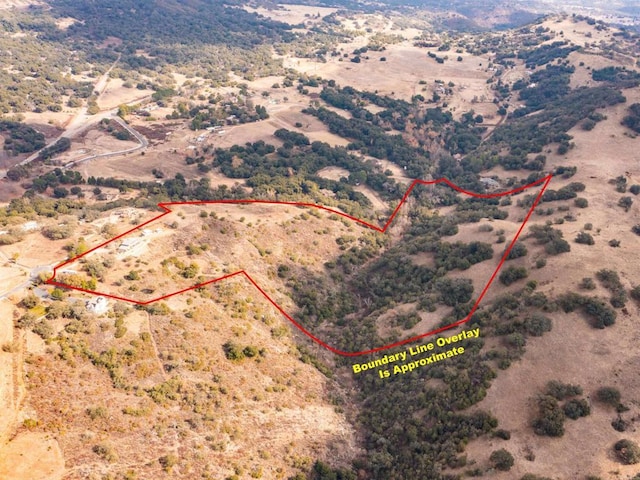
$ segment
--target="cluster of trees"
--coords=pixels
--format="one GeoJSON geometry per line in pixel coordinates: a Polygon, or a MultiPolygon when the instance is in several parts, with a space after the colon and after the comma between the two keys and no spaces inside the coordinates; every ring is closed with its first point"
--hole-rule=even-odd
{"type": "Polygon", "coordinates": [[[436,267],[443,268],[448,271],[456,269],[465,270],[475,264],[492,258],[494,253],[491,245],[481,242],[475,241],[469,243],[457,242],[453,243],[439,242],[426,250],[434,252],[436,267]]]}
{"type": "Polygon", "coordinates": [[[630,105],[628,109],[628,114],[624,118],[622,122],[624,125],[636,132],[640,134],[640,103],[635,103],[630,105]]]}
{"type": "Polygon", "coordinates": [[[3,148],[12,155],[31,153],[45,147],[45,136],[31,127],[23,123],[9,120],[0,120],[0,133],[4,134],[4,144],[3,148]]]}
{"type": "Polygon", "coordinates": [[[608,269],[601,269],[596,274],[596,278],[601,282],[603,286],[611,292],[610,302],[613,307],[618,308],[624,308],[627,298],[627,294],[624,287],[621,282],[618,274],[616,271],[608,269]]]}
{"type": "Polygon", "coordinates": [[[39,32],[46,28],[52,31],[58,30],[51,18],[47,18],[46,12],[39,11],[37,17],[25,13],[5,12],[0,27],[3,37],[3,48],[0,57],[5,65],[11,65],[10,69],[0,69],[0,83],[3,87],[0,93],[0,113],[21,112],[31,111],[42,112],[46,110],[57,111],[62,110],[63,95],[68,95],[77,100],[88,97],[93,90],[92,82],[80,82],[75,80],[67,72],[74,74],[91,70],[83,53],[77,49],[69,48],[40,36],[39,32]]]}
{"type": "Polygon", "coordinates": [[[253,122],[269,118],[266,108],[260,105],[251,106],[249,102],[231,103],[216,106],[194,105],[188,106],[185,102],[180,102],[176,107],[172,113],[167,115],[167,119],[173,119],[182,118],[191,119],[190,128],[193,130],[199,130],[226,124],[241,124],[253,122]]]}
{"type": "Polygon", "coordinates": [[[38,160],[45,161],[50,159],[58,154],[63,152],[69,150],[71,145],[71,140],[66,137],[62,137],[52,145],[41,150],[38,155],[38,160]]]}
{"type": "Polygon", "coordinates": [[[34,27],[44,41],[80,45],[88,58],[103,64],[113,62],[118,52],[122,55],[121,62],[127,69],[145,72],[156,72],[169,64],[188,69],[199,75],[219,81],[226,80],[229,70],[248,77],[259,74],[268,74],[282,71],[281,63],[273,59],[270,45],[278,42],[291,43],[299,37],[292,31],[292,26],[248,12],[231,1],[220,2],[198,1],[177,9],[160,1],[128,0],[117,0],[108,4],[88,6],[69,0],[60,0],[53,5],[50,14],[57,17],[69,17],[80,20],[65,30],[55,28],[55,24],[34,27]],[[114,36],[122,39],[122,44],[104,49],[99,47],[106,39],[114,36]],[[138,55],[139,51],[147,52],[148,56],[138,55]],[[131,15],[122,12],[136,12],[131,15]]]}
{"type": "Polygon", "coordinates": [[[569,292],[558,297],[557,301],[559,306],[567,313],[572,312],[579,309],[587,315],[590,319],[591,323],[594,328],[603,329],[614,324],[617,317],[616,311],[599,298],[583,296],[574,292],[569,292]]]}
{"type": "Polygon", "coordinates": [[[351,87],[340,88],[335,86],[335,82],[329,81],[327,85],[321,92],[320,97],[331,106],[343,109],[351,112],[353,117],[365,120],[375,125],[385,128],[393,128],[400,131],[404,131],[406,127],[406,123],[413,112],[413,108],[411,104],[405,101],[364,91],[358,91],[351,87]],[[385,109],[385,110],[375,114],[364,108],[367,103],[371,103],[385,109]]]}
{"type": "Polygon", "coordinates": [[[124,141],[131,140],[132,136],[129,131],[124,128],[118,123],[110,119],[106,118],[100,121],[100,127],[117,139],[124,141]]]}
{"type": "Polygon", "coordinates": [[[53,14],[64,17],[71,17],[82,21],[73,24],[67,31],[49,32],[51,37],[61,40],[65,38],[83,38],[97,44],[112,36],[116,36],[124,41],[124,48],[127,53],[133,55],[136,49],[147,49],[159,45],[170,45],[180,42],[187,45],[212,44],[229,44],[247,48],[267,41],[292,40],[294,36],[289,25],[250,13],[230,2],[192,2],[187,8],[175,9],[158,1],[149,2],[142,0],[116,0],[108,5],[96,5],[91,7],[69,0],[57,0],[54,6],[53,14]],[[124,15],[123,12],[136,12],[136,15],[124,15]],[[140,22],[140,18],[144,18],[145,22],[140,22]]]}
{"type": "Polygon", "coordinates": [[[513,120],[498,127],[490,139],[465,159],[465,164],[472,166],[478,171],[482,168],[490,168],[497,161],[508,169],[519,169],[529,162],[527,155],[531,153],[541,153],[544,147],[551,143],[559,143],[563,150],[568,150],[571,138],[566,132],[583,120],[589,118],[597,109],[627,101],[617,89],[609,87],[584,88],[570,91],[568,86],[569,72],[560,73],[555,77],[554,70],[550,69],[548,80],[532,89],[526,88],[527,106],[512,116],[513,120]],[[509,155],[499,156],[494,152],[503,147],[509,147],[509,155]],[[535,110],[541,110],[532,115],[525,115],[535,110]]]}
{"type": "Polygon", "coordinates": [[[545,250],[549,255],[554,255],[571,251],[570,250],[570,246],[568,242],[564,240],[562,231],[555,229],[549,225],[533,225],[530,229],[530,236],[536,239],[537,243],[545,246],[545,250]]]}
{"type": "MultiPolygon", "coordinates": [[[[321,94],[321,98],[331,105],[351,112],[353,119],[359,120],[359,125],[369,122],[371,128],[379,127],[385,130],[389,128],[404,131],[408,122],[413,123],[414,127],[419,128],[426,126],[441,132],[447,150],[453,154],[470,152],[479,145],[485,128],[476,126],[484,121],[481,115],[475,115],[473,111],[465,113],[462,117],[460,122],[454,121],[451,113],[442,111],[440,107],[428,109],[424,114],[414,105],[404,101],[394,99],[369,92],[359,92],[350,87],[340,88],[330,86],[324,88],[321,94]],[[374,115],[364,107],[367,101],[386,109],[374,115]]],[[[342,126],[342,133],[336,130],[341,128],[335,125],[336,133],[357,140],[352,147],[361,149],[366,145],[372,145],[363,135],[354,136],[353,131],[347,126],[342,126]]],[[[331,121],[330,129],[336,119],[329,116],[322,121],[331,121]]],[[[369,154],[379,157],[383,152],[369,154]]],[[[425,152],[415,151],[419,155],[425,155],[425,152]]],[[[392,161],[399,163],[391,157],[387,157],[392,161]]],[[[373,132],[365,132],[368,137],[373,132]]]]}
{"type": "Polygon", "coordinates": [[[265,351],[254,346],[250,345],[243,347],[236,343],[231,341],[227,341],[223,346],[223,350],[227,359],[237,361],[241,360],[245,358],[250,358],[255,357],[258,355],[264,355],[265,351]]]}
{"type": "Polygon", "coordinates": [[[632,88],[640,85],[640,73],[630,70],[628,70],[624,67],[618,67],[611,66],[600,69],[596,69],[592,70],[592,77],[594,81],[608,82],[619,88],[632,88]]]}
{"type": "Polygon", "coordinates": [[[332,111],[321,107],[319,108],[307,108],[303,112],[313,115],[326,124],[331,132],[353,141],[348,148],[355,150],[359,150],[363,153],[378,158],[387,159],[403,168],[409,176],[416,178],[423,178],[429,170],[432,164],[427,153],[418,151],[407,143],[401,135],[388,135],[384,129],[362,119],[354,118],[347,119],[332,111]]]}
{"type": "Polygon", "coordinates": [[[77,185],[84,184],[85,182],[80,172],[71,170],[64,170],[57,168],[46,174],[39,176],[32,181],[31,189],[39,193],[43,193],[50,188],[54,190],[54,195],[58,198],[62,198],[66,197],[68,193],[63,195],[63,190],[59,185],[77,185]],[[60,193],[56,195],[56,189],[60,193]]]}
{"type": "Polygon", "coordinates": [[[583,393],[582,388],[576,385],[564,384],[557,381],[550,381],[547,385],[545,393],[538,398],[538,416],[534,421],[532,425],[536,434],[557,437],[564,435],[564,422],[567,417],[574,420],[590,415],[590,404],[583,398],[576,398],[583,393]],[[566,401],[563,406],[560,406],[559,401],[566,401]]]}
{"type": "Polygon", "coordinates": [[[239,199],[248,197],[245,189],[238,185],[230,188],[226,185],[222,185],[216,188],[211,188],[209,179],[205,177],[198,180],[192,180],[188,182],[182,174],[178,173],[173,179],[168,179],[161,183],[118,179],[91,176],[86,180],[89,185],[117,188],[122,192],[132,189],[140,190],[141,194],[136,203],[139,207],[155,208],[160,201],[175,200],[194,200],[239,199]]]}
{"type": "Polygon", "coordinates": [[[550,189],[546,190],[542,197],[541,201],[544,202],[560,201],[575,198],[577,197],[577,193],[585,190],[585,185],[580,182],[573,182],[565,186],[564,186],[557,190],[550,189]]]}
{"type": "Polygon", "coordinates": [[[279,128],[274,134],[284,141],[284,145],[277,149],[272,145],[260,141],[226,149],[215,149],[214,154],[213,167],[218,167],[222,173],[231,178],[245,178],[249,186],[254,188],[254,192],[259,195],[271,192],[278,195],[313,194],[320,188],[332,190],[338,200],[347,200],[356,202],[365,207],[371,206],[369,200],[362,194],[354,190],[353,186],[360,184],[368,185],[386,199],[399,199],[404,192],[403,187],[387,174],[374,162],[361,160],[343,147],[333,147],[323,142],[310,142],[306,136],[300,133],[279,128]],[[319,170],[328,166],[337,166],[345,169],[350,173],[344,180],[336,181],[325,179],[318,175],[319,170]],[[233,161],[238,158],[243,162],[233,161]]]}
{"type": "Polygon", "coordinates": [[[527,69],[534,69],[535,67],[544,65],[556,59],[564,59],[573,51],[577,50],[579,46],[568,46],[568,41],[557,41],[549,44],[545,44],[533,49],[523,49],[518,52],[518,58],[524,60],[527,69]]]}

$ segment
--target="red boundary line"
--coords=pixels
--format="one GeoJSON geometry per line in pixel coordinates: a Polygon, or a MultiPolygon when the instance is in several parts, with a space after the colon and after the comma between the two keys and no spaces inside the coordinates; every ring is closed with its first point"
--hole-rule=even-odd
{"type": "Polygon", "coordinates": [[[254,199],[234,200],[193,201],[159,203],[158,206],[165,211],[157,216],[93,248],[54,267],[53,274],[45,283],[52,285],[84,292],[140,305],[147,305],[206,285],[216,283],[237,276],[243,276],[284,316],[302,332],[315,342],[334,353],[344,356],[352,357],[370,354],[406,344],[447,330],[468,322],[491,285],[505,261],[513,246],[519,237],[552,178],[552,174],[524,186],[509,191],[489,194],[480,194],[467,191],[452,183],[446,178],[430,181],[415,179],[411,184],[387,221],[382,227],[371,224],[363,220],[325,206],[312,203],[259,200],[254,199]],[[55,281],[58,269],[63,267],[114,241],[159,219],[173,212],[169,207],[173,205],[234,204],[274,204],[309,207],[317,208],[349,219],[366,227],[384,234],[416,185],[432,185],[440,183],[445,184],[460,193],[479,198],[493,198],[505,196],[521,192],[529,188],[542,184],[542,187],[513,239],[504,252],[498,265],[467,316],[449,325],[406,339],[372,349],[355,352],[347,352],[334,348],[315,336],[301,325],[284,310],[278,303],[271,298],[245,270],[239,271],[162,296],[145,302],[76,287],[55,281]]]}

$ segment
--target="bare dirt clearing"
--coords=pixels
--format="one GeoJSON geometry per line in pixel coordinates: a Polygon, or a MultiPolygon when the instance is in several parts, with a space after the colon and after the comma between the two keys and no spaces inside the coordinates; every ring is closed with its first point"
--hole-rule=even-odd
{"type": "Polygon", "coordinates": [[[150,97],[154,90],[139,89],[135,88],[127,88],[123,86],[124,80],[117,78],[109,78],[103,91],[98,98],[98,104],[101,109],[106,110],[110,110],[116,108],[120,105],[139,101],[146,98],[150,97]]]}
{"type": "Polygon", "coordinates": [[[245,10],[265,16],[274,20],[294,25],[298,25],[304,23],[308,25],[312,25],[320,21],[322,17],[329,15],[337,11],[337,9],[317,6],[295,5],[277,5],[277,8],[255,8],[244,6],[245,10]]]}
{"type": "Polygon", "coordinates": [[[46,434],[25,432],[20,434],[0,450],[0,480],[58,480],[62,478],[64,473],[64,461],[57,441],[46,434]]]}

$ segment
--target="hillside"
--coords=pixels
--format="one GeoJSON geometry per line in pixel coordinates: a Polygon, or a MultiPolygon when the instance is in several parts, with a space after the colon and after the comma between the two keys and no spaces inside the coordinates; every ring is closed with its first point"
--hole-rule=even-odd
{"type": "Polygon", "coordinates": [[[2,72],[16,87],[5,94],[1,193],[6,201],[0,210],[1,302],[0,400],[8,413],[1,423],[0,478],[80,479],[189,478],[320,480],[331,479],[631,479],[637,476],[640,391],[635,346],[640,308],[640,274],[636,271],[640,183],[637,150],[640,110],[640,35],[582,13],[552,15],[499,32],[483,29],[509,18],[516,10],[493,11],[485,18],[467,4],[370,8],[257,3],[241,7],[209,1],[84,3],[51,0],[51,9],[7,10],[2,41],[31,55],[2,72]],[[24,465],[19,458],[27,449],[44,453],[42,461],[24,465]],[[38,48],[44,59],[28,65],[38,48]],[[426,180],[406,194],[414,179],[426,180]],[[52,87],[46,100],[35,95],[52,87]]]}

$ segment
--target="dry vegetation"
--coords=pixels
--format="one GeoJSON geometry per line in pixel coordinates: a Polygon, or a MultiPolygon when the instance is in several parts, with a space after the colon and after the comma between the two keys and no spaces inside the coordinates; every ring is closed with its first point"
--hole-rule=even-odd
{"type": "MultiPolygon", "coordinates": [[[[19,291],[0,303],[0,407],[0,439],[12,439],[0,452],[0,479],[91,479],[136,472],[139,478],[285,478],[308,469],[318,457],[345,466],[359,453],[348,390],[352,379],[339,373],[338,380],[323,376],[296,347],[301,337],[246,279],[238,277],[172,298],[144,310],[111,300],[108,314],[96,315],[82,307],[89,296],[73,292],[60,301],[43,301],[43,305],[65,304],[77,309],[77,318],[52,315],[48,340],[13,328],[13,320],[27,311],[17,306],[25,292],[19,291]],[[26,403],[21,396],[23,377],[28,391],[26,403]],[[37,461],[24,461],[27,449],[37,461]]],[[[529,340],[523,357],[497,376],[483,401],[473,408],[488,410],[511,435],[510,441],[484,437],[470,442],[466,449],[467,466],[487,470],[491,451],[505,447],[516,459],[509,473],[490,470],[478,478],[513,479],[530,472],[553,478],[582,478],[588,474],[623,480],[638,472],[631,466],[620,466],[610,449],[619,438],[639,440],[636,423],[640,415],[640,383],[637,378],[638,304],[629,300],[613,329],[594,330],[579,313],[550,312],[554,329],[543,337],[529,340]],[[538,397],[550,379],[580,385],[591,406],[591,416],[567,422],[565,436],[552,439],[535,435],[531,426],[538,397]],[[595,400],[595,392],[605,384],[620,389],[630,427],[624,434],[611,428],[617,412],[595,400]]],[[[88,282],[87,266],[103,266],[96,290],[143,301],[244,269],[289,313],[296,309],[278,269],[283,266],[318,274],[341,253],[336,238],[361,236],[362,229],[313,210],[268,205],[175,207],[175,212],[65,267],[62,277],[88,282]]],[[[321,101],[292,87],[273,88],[283,77],[243,80],[221,87],[199,78],[175,75],[177,95],[150,118],[132,114],[126,119],[151,141],[145,153],[93,160],[77,166],[84,177],[97,176],[153,181],[158,167],[167,179],[181,172],[188,181],[202,176],[185,165],[185,155],[260,140],[281,147],[273,132],[283,127],[335,146],[350,142],[334,134],[316,118],[302,113],[303,108],[321,101]],[[203,103],[208,95],[237,96],[241,82],[248,84],[245,100],[267,108],[268,120],[224,127],[224,133],[209,133],[201,144],[185,119],[165,119],[179,101],[203,103]]],[[[577,126],[569,132],[576,147],[561,155],[555,145],[548,146],[546,170],[571,164],[579,169],[570,180],[555,178],[550,188],[557,189],[570,182],[583,182],[589,207],[560,210],[551,202],[539,209],[555,208],[550,216],[534,214],[531,223],[553,222],[571,244],[571,254],[550,258],[544,268],[535,268],[544,251],[531,239],[525,240],[529,254],[513,263],[527,267],[539,290],[551,297],[578,289],[580,280],[605,267],[617,271],[626,290],[639,284],[637,238],[630,230],[640,214],[639,198],[626,213],[610,180],[623,175],[629,184],[640,184],[637,154],[639,140],[620,124],[629,104],[640,102],[639,89],[626,90],[627,103],[601,110],[608,117],[588,132],[577,126]],[[596,244],[591,247],[572,242],[588,223],[596,244]],[[608,246],[613,238],[621,241],[619,249],[608,246]]],[[[346,54],[367,44],[373,32],[396,33],[405,38],[357,63],[329,56],[326,63],[288,55],[281,58],[286,68],[329,79],[339,84],[408,100],[415,94],[431,97],[437,79],[454,85],[446,106],[457,117],[472,108],[494,126],[498,118],[490,83],[489,56],[450,52],[445,64],[437,63],[412,42],[420,30],[399,28],[380,16],[355,16],[341,21],[344,29],[363,32],[337,48],[346,54]]],[[[0,294],[26,283],[29,270],[50,265],[68,256],[63,246],[88,248],[151,217],[150,213],[128,208],[80,223],[72,216],[38,220],[40,228],[74,224],[72,239],[46,241],[39,231],[28,233],[21,242],[1,247],[0,294]]],[[[576,68],[570,86],[594,86],[590,70],[610,66],[632,66],[629,55],[621,51],[607,59],[600,53],[616,42],[611,32],[566,18],[545,20],[542,24],[585,49],[567,57],[576,68]]],[[[132,146],[94,128],[74,137],[71,150],[55,159],[61,163],[132,146]]],[[[509,239],[515,232],[524,210],[512,205],[507,219],[488,222],[494,230],[479,229],[481,224],[464,225],[449,240],[494,242],[499,231],[509,239]]],[[[335,10],[289,5],[257,12],[293,24],[312,24],[335,10]]],[[[136,103],[152,92],[123,87],[123,80],[111,78],[98,100],[104,111],[125,103],[136,103]]],[[[27,122],[41,124],[49,140],[55,138],[78,110],[66,107],[64,111],[27,115],[27,122]]],[[[471,278],[478,293],[498,263],[498,255],[450,276],[471,278]]],[[[379,336],[384,337],[396,327],[394,317],[414,312],[415,303],[397,304],[375,320],[379,336]]],[[[403,334],[428,331],[450,308],[441,305],[403,334]]],[[[5,180],[0,185],[0,199],[16,198],[24,189],[5,180]]],[[[496,281],[485,298],[485,304],[521,286],[504,287],[496,281]]],[[[389,206],[369,187],[356,186],[383,213],[389,206]]],[[[206,174],[213,186],[242,184],[213,170],[206,174]]],[[[498,166],[482,175],[525,178],[529,172],[505,170],[498,166]]],[[[528,76],[522,60],[502,77],[511,82],[528,76]]],[[[385,160],[378,160],[401,183],[409,180],[401,168],[385,160]]],[[[337,181],[349,172],[330,166],[318,174],[337,181]]],[[[133,194],[102,187],[103,194],[114,200],[132,198],[133,194]]],[[[416,265],[432,265],[433,255],[420,253],[410,257],[416,265]]],[[[90,205],[99,201],[86,184],[82,189],[90,205]]],[[[5,168],[25,157],[0,157],[5,168]]],[[[600,283],[592,294],[609,297],[600,283]]],[[[498,340],[490,339],[487,347],[500,347],[498,340]]]]}

